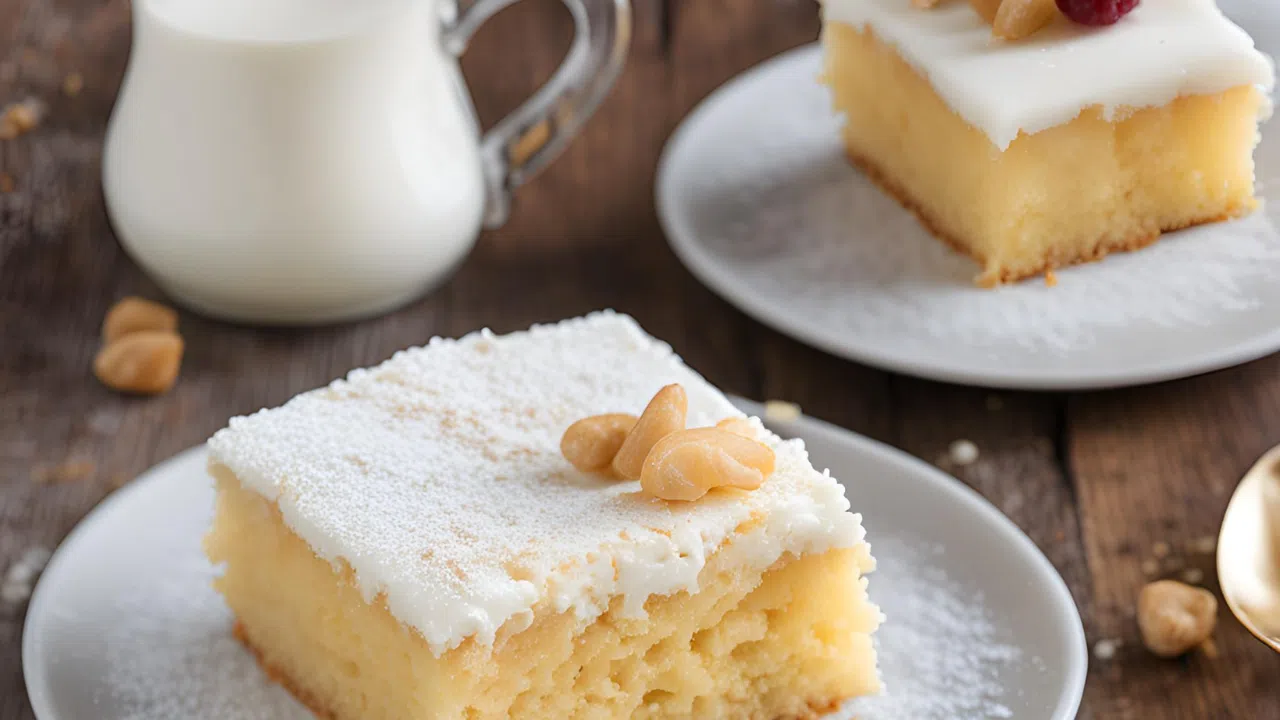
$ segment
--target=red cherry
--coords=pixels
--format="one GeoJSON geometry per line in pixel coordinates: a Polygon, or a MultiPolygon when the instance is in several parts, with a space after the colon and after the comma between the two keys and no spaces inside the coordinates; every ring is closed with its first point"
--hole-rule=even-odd
{"type": "Polygon", "coordinates": [[[1056,0],[1056,4],[1063,14],[1076,23],[1092,26],[1102,26],[1114,24],[1131,11],[1138,5],[1140,0],[1056,0]]]}

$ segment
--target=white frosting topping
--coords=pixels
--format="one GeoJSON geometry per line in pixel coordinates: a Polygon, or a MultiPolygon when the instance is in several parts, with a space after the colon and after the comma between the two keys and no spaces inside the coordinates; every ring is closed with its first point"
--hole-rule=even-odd
{"type": "Polygon", "coordinates": [[[786,553],[820,552],[864,542],[860,517],[851,513],[841,484],[812,468],[801,441],[783,441],[757,425],[761,439],[777,449],[777,470],[752,493],[714,493],[694,503],[669,503],[641,494],[638,482],[616,482],[576,471],[559,453],[559,438],[573,421],[602,412],[639,412],[661,386],[679,381],[689,394],[689,427],[709,425],[738,412],[719,391],[681,363],[669,347],[649,337],[627,316],[602,313],[501,337],[484,332],[401,352],[377,368],[357,370],[329,387],[300,395],[281,407],[234,420],[209,441],[212,462],[228,467],[245,485],[278,504],[287,525],[327,561],[346,560],[367,600],[382,595],[391,613],[420,632],[437,655],[469,638],[491,645],[500,628],[515,633],[530,624],[535,608],[573,611],[584,623],[595,619],[620,595],[625,613],[641,616],[648,597],[697,590],[698,573],[718,549],[734,564],[764,569],[786,553]]]}
{"type": "Polygon", "coordinates": [[[999,149],[1005,150],[1020,133],[1032,134],[1073,120],[1083,109],[1099,105],[1109,117],[1116,110],[1163,106],[1181,95],[1216,94],[1237,86],[1255,85],[1269,95],[1274,85],[1274,66],[1269,58],[1256,49],[1250,36],[1221,13],[1213,0],[1146,0],[1114,26],[1090,29],[1059,17],[1055,23],[1028,38],[1009,43],[993,38],[991,29],[965,0],[949,0],[930,10],[914,7],[909,0],[823,0],[824,20],[849,24],[861,29],[867,26],[929,80],[937,93],[967,122],[984,132],[999,149]]]}

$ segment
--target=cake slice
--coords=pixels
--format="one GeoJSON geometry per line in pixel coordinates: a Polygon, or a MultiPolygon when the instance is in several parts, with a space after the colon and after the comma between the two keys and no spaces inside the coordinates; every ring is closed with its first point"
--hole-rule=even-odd
{"type": "Polygon", "coordinates": [[[859,516],[851,513],[841,484],[811,466],[801,441],[782,441],[754,420],[726,424],[769,457],[768,468],[744,489],[718,488],[690,501],[667,500],[645,491],[652,477],[624,481],[611,470],[579,471],[561,452],[568,427],[600,413],[639,413],[661,388],[678,383],[687,399],[687,427],[710,426],[741,415],[725,397],[625,316],[604,313],[498,338],[486,332],[414,349],[273,409],[233,420],[208,443],[218,500],[206,552],[223,569],[216,585],[237,618],[237,633],[271,675],[322,716],[345,720],[478,720],[484,718],[807,718],[879,688],[871,636],[882,617],[867,596],[865,574],[874,567],[859,516]]]}
{"type": "Polygon", "coordinates": [[[906,0],[824,0],[825,79],[832,90],[835,108],[846,117],[843,138],[849,158],[920,218],[937,237],[981,263],[980,285],[991,286],[1153,243],[1163,232],[1242,216],[1255,209],[1253,151],[1259,137],[1258,123],[1270,114],[1274,68],[1246,33],[1223,16],[1212,0],[1145,0],[1111,27],[1085,27],[1059,15],[1051,0],[1004,0],[1026,6],[1024,18],[1043,10],[1043,29],[1018,39],[999,39],[976,7],[991,17],[1000,0],[948,0],[927,11],[906,0]]]}

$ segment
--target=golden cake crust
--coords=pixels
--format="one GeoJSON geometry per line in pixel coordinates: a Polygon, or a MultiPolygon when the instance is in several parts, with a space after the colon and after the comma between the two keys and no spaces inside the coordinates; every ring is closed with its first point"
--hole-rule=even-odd
{"type": "MultiPolygon", "coordinates": [[[[1248,214],[1248,208],[1234,214],[1222,214],[1193,220],[1175,226],[1163,227],[1155,235],[1140,235],[1117,241],[1104,241],[1097,244],[1090,253],[1046,258],[1043,264],[1029,271],[1017,272],[1007,267],[994,272],[987,268],[975,281],[980,287],[989,288],[1047,274],[1055,269],[1072,265],[1099,261],[1111,253],[1135,251],[1150,246],[1160,239],[1162,234],[1200,225],[1226,221],[1248,214]]],[[[915,200],[905,188],[896,182],[869,159],[846,147],[846,155],[850,163],[913,215],[929,233],[955,251],[965,255],[986,268],[987,259],[942,229],[941,225],[932,218],[921,203],[915,200]]]]}

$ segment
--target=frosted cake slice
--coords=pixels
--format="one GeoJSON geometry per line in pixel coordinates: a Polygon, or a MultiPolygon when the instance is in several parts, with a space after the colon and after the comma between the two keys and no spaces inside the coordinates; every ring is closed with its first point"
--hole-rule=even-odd
{"type": "Polygon", "coordinates": [[[677,382],[687,391],[688,427],[709,426],[740,414],[721,394],[627,317],[604,313],[501,337],[482,332],[455,341],[438,339],[270,410],[234,420],[209,443],[218,504],[206,551],[224,569],[216,585],[237,617],[237,633],[269,672],[318,713],[341,720],[476,720],[490,718],[795,718],[812,716],[879,687],[871,636],[882,616],[867,597],[865,574],[874,567],[859,516],[851,513],[842,485],[811,466],[802,442],[781,440],[752,420],[748,432],[774,452],[773,470],[755,490],[719,489],[691,502],[665,501],[643,491],[640,482],[574,469],[559,446],[569,425],[596,413],[637,412],[663,387],[677,382]]]}
{"type": "Polygon", "coordinates": [[[937,237],[976,260],[983,267],[977,283],[988,287],[1151,244],[1164,232],[1246,215],[1256,207],[1253,156],[1260,120],[1271,114],[1272,62],[1209,0],[1059,0],[1079,15],[1068,20],[1050,0],[947,0],[926,11],[910,0],[823,0],[826,76],[837,110],[846,117],[843,136],[848,157],[916,214],[937,237]],[[1087,27],[1081,22],[1113,22],[1109,27],[1087,27]]]}

